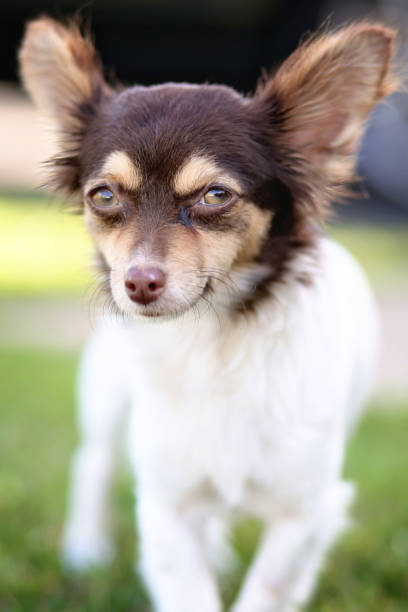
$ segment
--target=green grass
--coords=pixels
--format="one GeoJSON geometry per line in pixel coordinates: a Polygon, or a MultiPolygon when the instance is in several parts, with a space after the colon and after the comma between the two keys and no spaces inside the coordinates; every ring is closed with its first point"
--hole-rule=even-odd
{"type": "MultiPolygon", "coordinates": [[[[133,556],[137,545],[133,524],[133,502],[129,476],[124,470],[115,489],[114,529],[120,554],[113,566],[81,577],[68,576],[59,568],[58,545],[64,511],[68,463],[76,438],[74,422],[72,389],[76,366],[76,355],[16,350],[0,353],[1,386],[0,435],[0,609],[12,612],[51,611],[133,611],[148,612],[150,608],[141,583],[133,571],[133,556]]],[[[355,524],[331,554],[309,612],[401,612],[408,609],[408,415],[407,406],[402,404],[391,411],[374,411],[367,416],[349,448],[345,475],[358,482],[359,492],[354,512],[355,524]]],[[[238,527],[236,540],[244,571],[260,529],[252,520],[238,527]]],[[[224,587],[227,598],[231,598],[239,581],[240,573],[229,578],[224,587]]]]}
{"type": "MultiPolygon", "coordinates": [[[[89,283],[90,273],[87,267],[91,250],[90,241],[84,230],[82,217],[72,215],[62,212],[58,203],[39,198],[3,196],[0,201],[0,294],[11,296],[52,295],[75,293],[82,293],[89,283]]],[[[381,285],[398,282],[407,278],[408,262],[408,228],[385,229],[365,226],[339,227],[328,228],[334,236],[354,253],[364,266],[369,276],[374,283],[381,285]]]]}
{"type": "Polygon", "coordinates": [[[0,294],[18,296],[49,294],[47,295],[81,293],[89,284],[90,273],[87,267],[89,263],[91,250],[90,241],[84,230],[82,217],[62,211],[59,203],[37,198],[2,196],[0,200],[0,268],[0,294]]]}

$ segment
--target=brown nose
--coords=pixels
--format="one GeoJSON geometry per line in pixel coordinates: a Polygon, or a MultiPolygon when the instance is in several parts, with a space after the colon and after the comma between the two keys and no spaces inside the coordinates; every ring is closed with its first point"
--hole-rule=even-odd
{"type": "Polygon", "coordinates": [[[126,291],[130,299],[135,302],[146,305],[156,300],[163,292],[166,280],[166,276],[162,270],[158,268],[146,268],[130,267],[126,273],[125,282],[126,291]]]}

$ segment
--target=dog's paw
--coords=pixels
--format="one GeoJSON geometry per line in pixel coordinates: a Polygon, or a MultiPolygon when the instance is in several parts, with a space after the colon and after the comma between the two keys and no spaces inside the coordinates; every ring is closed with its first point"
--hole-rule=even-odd
{"type": "Polygon", "coordinates": [[[78,539],[72,540],[68,537],[64,536],[61,548],[61,561],[64,568],[71,571],[82,572],[92,568],[110,563],[114,557],[114,548],[112,544],[109,540],[100,538],[91,542],[78,539]]]}

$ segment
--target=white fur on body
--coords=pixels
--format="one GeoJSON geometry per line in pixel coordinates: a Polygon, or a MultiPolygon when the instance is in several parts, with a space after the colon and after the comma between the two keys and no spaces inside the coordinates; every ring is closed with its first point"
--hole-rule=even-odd
{"type": "Polygon", "coordinates": [[[100,327],[89,344],[83,363],[80,393],[80,418],[82,441],[74,459],[70,509],[64,539],[64,557],[71,565],[82,567],[109,557],[110,547],[106,529],[106,500],[114,458],[118,426],[130,405],[128,432],[129,452],[137,484],[138,503],[137,514],[141,540],[141,568],[158,612],[217,612],[222,610],[208,554],[207,532],[222,533],[222,525],[238,515],[256,515],[265,525],[262,542],[233,610],[237,612],[267,612],[296,609],[309,598],[326,549],[343,526],[353,487],[340,480],[346,436],[356,419],[369,385],[376,348],[377,328],[372,298],[359,267],[341,247],[322,237],[319,249],[319,260],[311,287],[288,279],[248,315],[230,318],[226,312],[203,308],[177,320],[155,323],[113,321],[100,327]]]}

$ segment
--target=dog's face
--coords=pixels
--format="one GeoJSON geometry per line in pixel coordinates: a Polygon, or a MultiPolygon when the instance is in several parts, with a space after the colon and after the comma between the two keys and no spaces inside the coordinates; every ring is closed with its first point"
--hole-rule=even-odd
{"type": "MultiPolygon", "coordinates": [[[[55,122],[60,134],[60,151],[53,161],[56,186],[81,196],[86,223],[96,245],[116,305],[123,313],[155,317],[176,315],[205,300],[235,309],[260,294],[259,290],[283,279],[296,253],[314,246],[310,220],[322,215],[326,202],[351,177],[355,152],[365,118],[373,105],[393,88],[388,72],[392,34],[380,26],[358,25],[312,41],[300,48],[273,76],[260,84],[253,97],[244,97],[224,86],[165,85],[149,88],[135,87],[117,93],[106,84],[93,45],[74,27],[67,28],[50,19],[43,18],[30,23],[20,54],[23,78],[35,101],[55,122]]],[[[296,275],[302,281],[302,269],[296,275]]]]}
{"type": "MultiPolygon", "coordinates": [[[[252,260],[258,253],[273,213],[257,206],[255,192],[263,182],[262,170],[265,165],[262,149],[252,136],[255,131],[247,110],[247,102],[231,90],[222,87],[165,85],[153,88],[135,87],[108,100],[84,136],[81,155],[81,187],[84,198],[86,223],[109,270],[111,290],[116,303],[122,311],[150,316],[180,313],[232,283],[231,275],[236,268],[252,260]]],[[[258,271],[251,270],[250,276],[255,278],[262,269],[260,265],[258,271]]]]}

